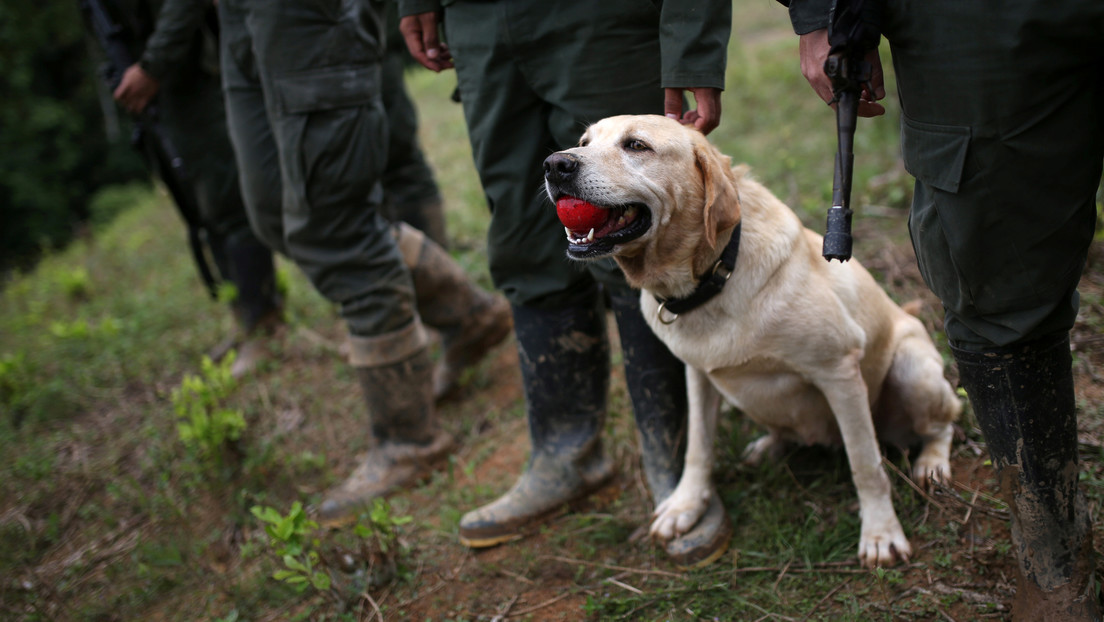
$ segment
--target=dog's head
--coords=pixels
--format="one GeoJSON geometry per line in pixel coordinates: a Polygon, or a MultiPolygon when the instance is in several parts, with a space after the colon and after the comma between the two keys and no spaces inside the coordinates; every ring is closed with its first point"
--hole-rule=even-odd
{"type": "Polygon", "coordinates": [[[647,288],[648,274],[657,270],[690,270],[700,263],[699,257],[714,255],[718,236],[734,227],[741,217],[736,182],[729,157],[722,155],[699,131],[659,115],[609,117],[588,127],[577,147],[553,154],[544,161],[546,189],[567,231],[569,257],[578,260],[614,255],[632,285],[647,288]]]}

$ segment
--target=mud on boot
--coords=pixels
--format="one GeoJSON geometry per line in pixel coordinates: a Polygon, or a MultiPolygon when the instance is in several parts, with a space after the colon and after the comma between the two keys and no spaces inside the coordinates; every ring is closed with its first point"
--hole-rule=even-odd
{"type": "Polygon", "coordinates": [[[432,363],[425,345],[424,331],[417,319],[411,326],[395,333],[371,338],[351,337],[352,353],[350,357],[361,385],[368,408],[373,445],[354,471],[344,482],[327,492],[315,512],[319,525],[333,527],[354,522],[362,511],[375,499],[414,485],[431,474],[450,453],[454,445],[453,437],[439,427],[432,398],[427,389],[431,381],[432,363]]]}
{"type": "Polygon", "coordinates": [[[587,496],[608,482],[614,475],[613,465],[603,452],[600,437],[605,414],[610,372],[609,351],[604,313],[596,295],[584,303],[560,309],[541,309],[513,306],[514,322],[527,409],[532,452],[527,470],[504,497],[462,516],[459,529],[461,543],[476,548],[492,546],[520,537],[527,526],[536,524],[564,505],[587,496]]]}
{"type": "Polygon", "coordinates": [[[416,293],[416,303],[420,317],[426,325],[440,332],[442,339],[442,353],[433,376],[433,396],[439,400],[454,392],[463,372],[483,359],[493,347],[505,340],[512,328],[512,319],[509,305],[503,297],[485,291],[475,284],[446,251],[419,231],[405,224],[399,224],[392,228],[405,263],[411,271],[416,293]]]}
{"type": "Polygon", "coordinates": [[[1075,399],[1068,334],[978,352],[952,347],[961,378],[987,442],[1002,494],[1010,509],[1013,550],[1017,559],[1016,595],[1013,604],[1013,619],[1019,622],[1055,622],[1101,620],[1098,587],[1095,581],[1091,524],[1078,483],[1079,475],[1075,399]]]}
{"type": "MultiPolygon", "coordinates": [[[[611,296],[611,304],[615,314],[624,362],[626,383],[633,406],[641,455],[641,463],[655,507],[668,497],[678,484],[685,458],[687,415],[686,366],[654,335],[641,314],[638,293],[611,296]]],[[[708,510],[689,532],[663,543],[664,549],[675,564],[684,569],[705,567],[727,552],[733,531],[727,512],[718,495],[713,495],[708,510]]]]}

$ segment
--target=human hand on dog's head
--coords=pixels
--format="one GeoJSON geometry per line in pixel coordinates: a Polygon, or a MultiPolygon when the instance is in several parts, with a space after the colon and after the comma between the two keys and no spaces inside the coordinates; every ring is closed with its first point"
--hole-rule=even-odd
{"type": "Polygon", "coordinates": [[[691,88],[665,88],[665,96],[664,111],[666,116],[679,121],[685,125],[692,125],[704,134],[708,134],[714,129],[719,126],[721,113],[721,89],[689,87],[691,88]],[[683,111],[683,95],[685,91],[690,91],[693,95],[697,108],[683,111]]]}

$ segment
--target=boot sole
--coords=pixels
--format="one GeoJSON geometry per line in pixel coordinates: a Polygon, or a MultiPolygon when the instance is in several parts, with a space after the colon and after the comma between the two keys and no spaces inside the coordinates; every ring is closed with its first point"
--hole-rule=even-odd
{"type": "Polygon", "coordinates": [[[519,522],[511,528],[504,528],[504,532],[482,536],[465,535],[461,529],[459,536],[460,543],[469,548],[478,549],[489,548],[524,538],[528,529],[536,527],[558,515],[563,508],[575,509],[581,506],[586,499],[612,484],[616,476],[616,472],[611,472],[608,476],[592,485],[585,488],[572,498],[543,513],[535,515],[519,522]]]}

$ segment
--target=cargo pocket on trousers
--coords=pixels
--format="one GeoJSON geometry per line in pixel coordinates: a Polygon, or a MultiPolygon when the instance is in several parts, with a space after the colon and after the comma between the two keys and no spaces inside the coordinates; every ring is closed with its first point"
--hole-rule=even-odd
{"type": "Polygon", "coordinates": [[[282,138],[287,151],[288,182],[293,194],[298,194],[291,209],[337,207],[362,203],[379,179],[386,164],[388,137],[386,118],[379,92],[380,72],[378,66],[332,68],[275,79],[276,106],[284,122],[275,131],[284,133],[282,138]]]}
{"type": "Polygon", "coordinates": [[[969,281],[960,267],[944,227],[947,223],[941,217],[938,205],[941,196],[957,194],[961,183],[972,133],[969,127],[923,124],[903,116],[901,138],[905,169],[917,179],[909,221],[909,229],[921,273],[926,283],[948,308],[961,311],[974,306],[969,281]]]}

